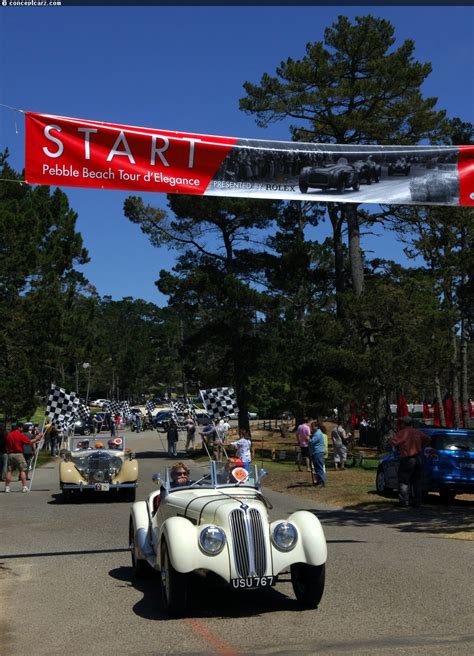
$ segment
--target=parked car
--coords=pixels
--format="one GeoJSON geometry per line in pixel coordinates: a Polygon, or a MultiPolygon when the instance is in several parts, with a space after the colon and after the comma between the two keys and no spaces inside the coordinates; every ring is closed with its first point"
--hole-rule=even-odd
{"type": "Polygon", "coordinates": [[[170,615],[176,616],[185,614],[190,575],[196,572],[235,589],[260,589],[276,585],[284,574],[290,574],[296,599],[305,607],[316,608],[321,600],[324,589],[327,552],[326,541],[320,522],[312,511],[295,511],[287,519],[271,521],[267,511],[271,506],[262,493],[260,483],[264,472],[255,470],[250,477],[242,466],[231,470],[223,463],[210,462],[195,481],[180,487],[173,487],[167,467],[164,482],[155,474],[154,479],[160,486],[159,490],[151,493],[146,501],[139,501],[132,506],[129,524],[129,540],[133,571],[136,576],[144,576],[155,570],[160,571],[163,606],[170,615]]]}
{"type": "MultiPolygon", "coordinates": [[[[431,444],[424,449],[422,456],[423,477],[422,488],[425,493],[436,492],[446,501],[452,501],[457,494],[474,494],[474,431],[470,430],[438,428],[421,428],[431,439],[431,444]]],[[[393,450],[381,459],[376,474],[376,489],[379,494],[384,495],[398,489],[398,476],[399,456],[397,451],[393,450]]]]}
{"type": "Polygon", "coordinates": [[[97,399],[93,401],[90,401],[89,405],[92,406],[96,407],[100,407],[102,408],[107,402],[108,404],[108,399],[97,399]]]}
{"type": "Polygon", "coordinates": [[[186,418],[183,413],[175,412],[172,410],[160,410],[157,414],[153,416],[153,426],[160,432],[166,432],[171,419],[175,418],[178,422],[179,425],[184,426],[186,422],[186,418]]]}
{"type": "Polygon", "coordinates": [[[85,438],[72,436],[68,440],[68,448],[61,453],[63,459],[60,463],[59,470],[60,486],[64,500],[70,500],[72,496],[88,491],[95,492],[121,493],[129,501],[135,500],[138,477],[138,464],[134,453],[125,448],[125,437],[110,438],[106,443],[103,438],[95,437],[85,438]]]}
{"type": "MultiPolygon", "coordinates": [[[[256,412],[248,412],[248,419],[250,420],[254,420],[258,418],[258,413],[256,412]]],[[[230,413],[228,416],[229,419],[238,419],[238,413],[230,413]]]]}
{"type": "Polygon", "coordinates": [[[200,425],[204,426],[208,425],[212,422],[212,418],[208,415],[208,413],[203,410],[195,410],[195,416],[197,424],[200,425]]]}
{"type": "Polygon", "coordinates": [[[365,183],[369,185],[373,182],[378,183],[380,180],[382,172],[381,170],[381,166],[372,159],[368,158],[367,160],[356,160],[353,164],[354,168],[358,171],[359,177],[360,182],[365,181],[365,183]]]}
{"type": "Polygon", "coordinates": [[[409,162],[404,158],[400,158],[394,163],[388,163],[388,175],[390,176],[398,174],[407,176],[410,174],[411,166],[409,162]]]}
{"type": "Polygon", "coordinates": [[[329,164],[318,167],[304,167],[299,174],[299,188],[302,193],[307,193],[309,188],[330,189],[335,188],[341,195],[345,192],[347,188],[352,188],[354,191],[358,191],[360,187],[359,173],[354,167],[349,165],[346,158],[341,157],[336,164],[329,164]]]}
{"type": "Polygon", "coordinates": [[[92,418],[93,417],[89,417],[85,419],[77,419],[74,423],[74,435],[83,435],[88,436],[94,432],[94,422],[92,418]]]}

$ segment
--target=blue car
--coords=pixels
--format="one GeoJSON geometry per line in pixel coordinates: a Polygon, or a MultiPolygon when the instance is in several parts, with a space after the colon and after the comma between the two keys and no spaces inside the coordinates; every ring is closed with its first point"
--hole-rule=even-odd
{"type": "MultiPolygon", "coordinates": [[[[431,444],[424,449],[422,457],[423,473],[423,493],[437,492],[444,501],[452,501],[457,494],[474,494],[474,431],[461,429],[433,428],[421,428],[431,439],[431,444]]],[[[398,489],[398,477],[399,455],[395,449],[383,457],[378,465],[376,477],[376,489],[378,494],[386,495],[398,489]]]]}

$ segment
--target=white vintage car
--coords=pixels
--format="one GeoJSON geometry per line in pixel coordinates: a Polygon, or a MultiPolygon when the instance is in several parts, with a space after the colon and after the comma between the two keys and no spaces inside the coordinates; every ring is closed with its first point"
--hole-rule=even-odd
{"type": "Polygon", "coordinates": [[[72,496],[88,490],[95,492],[119,493],[129,501],[135,501],[138,476],[138,464],[134,453],[125,447],[125,437],[106,438],[74,436],[70,436],[68,440],[68,448],[61,451],[62,460],[59,466],[60,487],[65,500],[69,500],[72,496]]]}
{"type": "Polygon", "coordinates": [[[230,471],[230,467],[212,461],[198,479],[175,487],[168,467],[164,481],[156,474],[153,479],[161,486],[159,490],[151,493],[146,501],[133,503],[129,525],[129,540],[134,576],[145,576],[155,570],[160,572],[163,605],[168,614],[174,616],[184,615],[186,608],[189,576],[193,573],[216,575],[233,589],[255,589],[274,586],[283,575],[289,573],[296,598],[304,607],[317,608],[324,590],[327,549],[325,537],[320,522],[312,512],[296,511],[284,520],[270,521],[267,510],[272,507],[260,490],[260,479],[266,472],[254,470],[250,477],[242,466],[230,471]]]}

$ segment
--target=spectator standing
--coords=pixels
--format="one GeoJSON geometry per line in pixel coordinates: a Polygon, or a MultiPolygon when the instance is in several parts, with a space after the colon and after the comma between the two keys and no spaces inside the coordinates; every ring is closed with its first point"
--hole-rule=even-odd
{"type": "Polygon", "coordinates": [[[135,430],[137,433],[141,432],[142,428],[142,421],[141,412],[137,410],[137,411],[135,414],[135,430]]]}
{"type": "Polygon", "coordinates": [[[168,456],[173,457],[177,457],[177,453],[178,431],[177,426],[175,420],[171,419],[168,426],[167,431],[168,452],[168,456]]]}
{"type": "Polygon", "coordinates": [[[346,449],[347,436],[346,432],[341,424],[340,424],[331,431],[331,436],[335,469],[345,469],[345,463],[347,459],[347,447],[346,449]]]}
{"type": "Polygon", "coordinates": [[[410,501],[414,507],[419,506],[421,502],[422,490],[422,469],[421,456],[423,448],[430,443],[430,439],[426,434],[412,427],[412,418],[408,416],[401,418],[403,428],[388,440],[389,444],[399,449],[400,459],[398,473],[399,495],[399,507],[409,507],[410,501]]]}
{"type": "Polygon", "coordinates": [[[251,468],[251,462],[252,458],[251,449],[251,440],[249,439],[249,435],[247,431],[243,429],[239,429],[239,439],[231,444],[236,447],[236,457],[241,460],[246,471],[250,474],[251,468]]]}
{"type": "Polygon", "coordinates": [[[28,492],[28,488],[26,484],[26,475],[27,465],[23,453],[23,449],[24,445],[35,444],[41,440],[41,433],[35,438],[31,440],[23,434],[23,424],[19,424],[17,428],[9,432],[6,437],[6,448],[8,456],[8,460],[7,471],[5,479],[5,492],[10,493],[10,485],[12,478],[12,473],[15,469],[19,471],[20,480],[22,484],[22,492],[28,492]]]}
{"type": "Polygon", "coordinates": [[[195,440],[196,426],[194,422],[191,417],[188,417],[186,424],[186,443],[185,448],[186,452],[194,450],[195,446],[195,440]]]}
{"type": "Polygon", "coordinates": [[[230,426],[226,418],[222,418],[219,422],[216,427],[215,452],[215,458],[218,462],[222,460],[222,453],[227,435],[228,431],[230,430],[230,426]]]}
{"type": "Polygon", "coordinates": [[[325,424],[321,423],[320,425],[320,429],[323,435],[324,447],[324,462],[323,466],[325,473],[326,471],[326,467],[325,463],[328,458],[329,454],[328,447],[328,430],[325,424]]]}
{"type": "Polygon", "coordinates": [[[311,472],[311,465],[309,449],[309,441],[311,437],[311,419],[304,416],[303,423],[298,426],[296,432],[297,442],[299,450],[297,460],[298,470],[301,471],[301,466],[303,457],[306,464],[307,471],[311,472]]]}
{"type": "Polygon", "coordinates": [[[23,453],[27,466],[26,473],[26,477],[28,481],[29,478],[29,473],[31,469],[31,461],[34,456],[34,447],[32,443],[33,433],[28,429],[26,425],[24,426],[23,435],[29,440],[29,444],[25,443],[23,445],[23,453]]]}
{"type": "Polygon", "coordinates": [[[317,480],[315,484],[324,487],[326,483],[326,475],[324,467],[324,455],[325,451],[324,436],[321,430],[319,421],[313,421],[311,424],[312,435],[309,444],[309,451],[315,472],[317,480]]]}
{"type": "Polygon", "coordinates": [[[210,457],[214,458],[214,447],[216,436],[215,426],[211,423],[203,427],[201,431],[201,437],[210,457]]]}
{"type": "Polygon", "coordinates": [[[52,457],[58,457],[58,450],[59,432],[57,427],[55,424],[51,424],[49,431],[50,445],[50,452],[52,457]]]}

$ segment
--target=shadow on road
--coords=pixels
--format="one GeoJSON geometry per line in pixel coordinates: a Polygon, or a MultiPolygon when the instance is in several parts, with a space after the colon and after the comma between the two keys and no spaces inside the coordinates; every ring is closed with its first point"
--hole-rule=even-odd
{"type": "MultiPolygon", "coordinates": [[[[218,617],[233,618],[257,616],[278,611],[294,611],[299,613],[303,612],[301,607],[296,600],[291,598],[274,588],[256,591],[232,591],[228,586],[216,583],[210,576],[207,580],[197,576],[190,576],[190,593],[186,614],[186,618],[203,618],[218,617]]],[[[161,586],[159,574],[152,572],[150,578],[140,579],[133,576],[132,567],[120,567],[109,571],[111,577],[122,582],[127,586],[132,586],[143,594],[143,598],[133,607],[133,611],[143,619],[172,621],[164,611],[161,602],[161,586]]]]}
{"type": "Polygon", "coordinates": [[[412,533],[443,536],[447,537],[461,534],[467,539],[471,539],[474,534],[474,501],[461,499],[456,499],[447,505],[438,496],[430,495],[428,501],[419,508],[399,508],[395,501],[361,503],[356,506],[334,510],[324,509],[312,510],[325,525],[342,526],[350,525],[363,527],[377,524],[389,526],[405,533],[412,533]]]}

